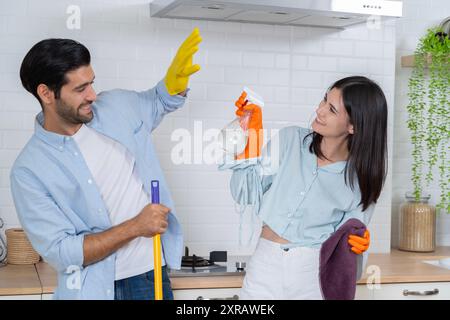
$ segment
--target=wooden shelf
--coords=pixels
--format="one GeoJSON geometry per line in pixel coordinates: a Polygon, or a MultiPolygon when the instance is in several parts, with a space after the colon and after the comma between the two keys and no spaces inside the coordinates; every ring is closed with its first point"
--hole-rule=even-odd
{"type": "Polygon", "coordinates": [[[414,62],[415,58],[414,55],[409,55],[407,56],[402,56],[401,59],[401,67],[412,67],[414,66],[414,62]]]}
{"type": "MultiPolygon", "coordinates": [[[[407,56],[402,56],[401,59],[401,67],[414,67],[415,57],[415,55],[409,55],[407,56]]],[[[425,66],[429,65],[431,62],[431,54],[428,54],[427,59],[425,66]]]]}

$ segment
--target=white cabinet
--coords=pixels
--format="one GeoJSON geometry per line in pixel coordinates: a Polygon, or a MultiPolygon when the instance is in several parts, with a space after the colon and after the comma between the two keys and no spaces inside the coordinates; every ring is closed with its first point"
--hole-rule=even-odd
{"type": "Polygon", "coordinates": [[[450,300],[450,282],[422,282],[420,283],[407,283],[385,284],[381,284],[379,289],[373,289],[374,299],[377,300],[417,300],[415,299],[424,300],[450,300]]]}
{"type": "Polygon", "coordinates": [[[213,288],[211,289],[179,289],[173,290],[174,298],[176,300],[202,300],[223,299],[239,299],[240,289],[242,288],[213,288]]]}
{"type": "MultiPolygon", "coordinates": [[[[173,290],[174,298],[176,300],[199,300],[200,297],[205,300],[210,299],[232,299],[240,298],[240,288],[216,288],[212,289],[179,289],[173,290]]],[[[357,285],[355,297],[356,300],[370,300],[374,299],[374,290],[370,290],[366,285],[357,285]]]]}
{"type": "MultiPolygon", "coordinates": [[[[446,300],[450,300],[450,282],[423,282],[421,283],[408,283],[386,284],[381,284],[378,289],[375,287],[364,284],[360,284],[356,286],[355,300],[412,300],[417,299],[446,300]],[[406,296],[403,292],[407,289],[406,296]]],[[[173,291],[175,300],[197,300],[200,296],[203,299],[229,299],[240,295],[240,288],[224,288],[220,289],[192,289],[184,290],[178,289],[173,291]]]]}
{"type": "MultiPolygon", "coordinates": [[[[205,300],[212,299],[237,299],[239,295],[240,288],[216,288],[212,289],[185,289],[187,290],[179,289],[173,290],[174,299],[179,300],[196,300],[200,298],[205,300]]],[[[53,300],[53,294],[49,293],[44,294],[22,295],[0,295],[0,300],[53,300]]]]}
{"type": "Polygon", "coordinates": [[[365,284],[359,284],[356,288],[355,300],[434,300],[450,300],[450,282],[422,282],[418,283],[406,283],[384,284],[380,284],[378,288],[372,285],[370,287],[365,284]]]}
{"type": "MultiPolygon", "coordinates": [[[[417,299],[422,300],[450,300],[450,282],[424,282],[420,283],[406,283],[382,284],[377,288],[370,288],[365,284],[360,284],[356,286],[355,300],[413,300],[417,299]]],[[[211,289],[177,289],[173,290],[174,300],[188,300],[239,299],[241,288],[213,288],[211,289]]],[[[34,294],[32,295],[0,295],[0,300],[51,300],[54,294],[34,294]]]]}
{"type": "Polygon", "coordinates": [[[41,295],[39,294],[35,294],[31,295],[0,295],[0,300],[41,300],[41,295]]]}
{"type": "Polygon", "coordinates": [[[356,286],[355,299],[356,300],[373,300],[374,298],[374,290],[370,289],[369,288],[366,284],[360,284],[356,286]]]}

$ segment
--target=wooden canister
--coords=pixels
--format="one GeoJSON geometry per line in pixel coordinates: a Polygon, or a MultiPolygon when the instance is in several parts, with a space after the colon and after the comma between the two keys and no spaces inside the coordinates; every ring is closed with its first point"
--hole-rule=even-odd
{"type": "Polygon", "coordinates": [[[19,228],[12,228],[5,231],[7,243],[7,264],[16,264],[20,265],[27,264],[33,264],[39,262],[40,258],[39,254],[34,250],[25,233],[23,229],[19,228]]]}
{"type": "Polygon", "coordinates": [[[429,195],[421,197],[418,202],[411,193],[407,193],[405,203],[403,203],[400,209],[399,234],[399,249],[404,251],[425,252],[432,252],[435,250],[436,238],[436,208],[428,203],[429,195]]]}

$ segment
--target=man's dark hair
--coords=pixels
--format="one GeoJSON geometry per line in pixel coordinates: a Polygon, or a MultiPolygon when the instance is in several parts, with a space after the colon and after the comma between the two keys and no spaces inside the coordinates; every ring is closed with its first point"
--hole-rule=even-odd
{"type": "Polygon", "coordinates": [[[39,42],[32,47],[23,59],[20,70],[20,76],[22,84],[26,90],[33,94],[41,104],[41,101],[37,93],[37,88],[41,83],[46,85],[55,93],[55,98],[59,99],[61,89],[67,82],[66,73],[90,64],[90,54],[87,48],[79,42],[69,39],[47,39],[39,42]]]}

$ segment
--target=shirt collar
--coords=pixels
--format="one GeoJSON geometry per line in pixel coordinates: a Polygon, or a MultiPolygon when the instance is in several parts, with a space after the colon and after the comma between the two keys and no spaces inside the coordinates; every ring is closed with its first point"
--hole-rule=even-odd
{"type": "Polygon", "coordinates": [[[343,172],[347,163],[347,161],[338,161],[331,164],[326,165],[318,168],[318,170],[322,170],[327,172],[339,174],[343,172]]]}
{"type": "Polygon", "coordinates": [[[44,115],[42,111],[36,116],[35,123],[35,135],[43,141],[53,147],[60,151],[62,151],[64,147],[65,141],[66,141],[68,136],[63,135],[49,131],[45,130],[43,127],[44,119],[44,115]]]}
{"type": "MultiPolygon", "coordinates": [[[[44,120],[44,115],[42,111],[36,115],[35,122],[35,135],[43,141],[58,150],[63,152],[66,143],[71,137],[67,135],[63,135],[53,132],[47,130],[43,128],[44,120]]],[[[91,126],[98,126],[98,123],[92,120],[86,125],[91,126]]],[[[95,120],[95,113],[94,118],[95,120]]]]}
{"type": "Polygon", "coordinates": [[[317,156],[309,151],[309,145],[311,141],[311,139],[307,139],[305,142],[304,146],[306,153],[308,156],[309,162],[314,172],[317,171],[323,171],[338,174],[340,174],[344,172],[347,161],[339,161],[320,167],[318,167],[317,162],[317,156]]]}

